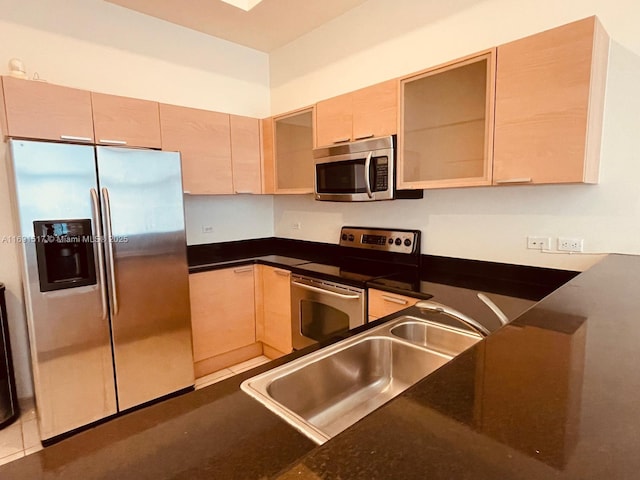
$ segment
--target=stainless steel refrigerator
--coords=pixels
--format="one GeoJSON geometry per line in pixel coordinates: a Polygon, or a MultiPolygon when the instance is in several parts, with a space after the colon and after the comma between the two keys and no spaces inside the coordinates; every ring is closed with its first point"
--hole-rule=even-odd
{"type": "Polygon", "coordinates": [[[24,288],[36,402],[41,438],[46,440],[151,400],[193,386],[194,379],[180,158],[178,153],[113,147],[101,147],[32,141],[10,140],[9,144],[15,205],[19,226],[24,288]]]}

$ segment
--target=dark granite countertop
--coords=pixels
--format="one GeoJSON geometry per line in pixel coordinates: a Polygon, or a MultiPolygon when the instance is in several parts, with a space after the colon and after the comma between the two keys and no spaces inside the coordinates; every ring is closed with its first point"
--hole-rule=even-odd
{"type": "Polygon", "coordinates": [[[638,365],[640,338],[638,283],[640,256],[611,255],[554,292],[516,319],[322,446],[317,446],[238,389],[241,380],[307,352],[298,352],[222,382],[124,415],[0,468],[0,478],[21,479],[146,479],[251,478],[378,479],[571,479],[636,478],[640,467],[638,424],[640,420],[640,372],[638,365]]]}
{"type": "Polygon", "coordinates": [[[0,479],[15,480],[64,479],[72,480],[179,479],[189,480],[206,479],[260,479],[272,476],[313,449],[317,445],[241,391],[239,385],[243,380],[307,352],[297,352],[210,386],[153,404],[110,420],[13,462],[0,466],[0,479]]]}
{"type": "Polygon", "coordinates": [[[640,458],[637,454],[640,443],[640,372],[638,368],[640,325],[637,320],[640,303],[637,291],[640,256],[611,255],[562,287],[506,326],[470,349],[346,431],[314,450],[276,478],[369,479],[576,479],[638,479],[640,458]]]}
{"type": "MultiPolygon", "coordinates": [[[[490,278],[460,273],[461,268],[457,266],[450,271],[458,274],[447,273],[446,278],[426,268],[422,271],[416,270],[415,275],[408,275],[406,271],[397,275],[366,281],[367,287],[422,299],[431,299],[450,306],[479,321],[489,329],[494,330],[500,327],[500,323],[495,315],[477,296],[478,292],[484,293],[501,309],[511,321],[535,303],[535,299],[539,299],[544,296],[539,287],[525,287],[514,281],[500,281],[499,288],[495,288],[496,282],[490,278]]],[[[281,255],[263,255],[258,256],[191,265],[189,269],[190,273],[196,273],[251,264],[260,264],[283,268],[305,275],[313,275],[327,280],[348,281],[321,271],[310,272],[298,267],[311,262],[307,259],[289,257],[281,255]]],[[[528,267],[518,267],[523,270],[528,267]]]]}
{"type": "MultiPolygon", "coordinates": [[[[407,268],[394,262],[394,275],[366,282],[369,287],[421,298],[430,298],[444,292],[456,292],[445,296],[447,301],[454,301],[453,306],[468,314],[483,312],[483,307],[473,306],[470,311],[465,311],[467,302],[457,306],[455,301],[461,292],[481,292],[500,297],[525,299],[530,301],[526,307],[547,295],[574,277],[578,272],[474,260],[422,255],[419,268],[407,268]]],[[[332,244],[277,238],[267,238],[189,246],[188,251],[190,273],[194,273],[255,263],[288,269],[295,273],[311,274],[302,266],[307,263],[319,263],[336,266],[344,256],[352,254],[351,249],[332,244]]],[[[313,275],[328,280],[339,280],[348,283],[345,278],[337,278],[326,272],[314,271],[313,275]]],[[[512,319],[526,309],[507,307],[507,316],[512,319]]]]}
{"type": "Polygon", "coordinates": [[[189,266],[189,273],[196,273],[250,264],[262,264],[277,267],[288,268],[307,263],[310,263],[310,260],[296,258],[279,255],[262,255],[260,256],[250,257],[206,263],[201,263],[189,266]]]}

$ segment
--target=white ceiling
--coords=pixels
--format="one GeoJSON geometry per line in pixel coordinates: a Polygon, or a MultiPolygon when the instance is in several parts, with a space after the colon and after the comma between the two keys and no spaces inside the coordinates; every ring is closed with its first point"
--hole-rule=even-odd
{"type": "MultiPolygon", "coordinates": [[[[263,0],[248,11],[231,5],[222,0],[104,0],[112,3],[195,30],[261,51],[269,52],[282,46],[368,0],[263,0]]],[[[245,1],[249,6],[256,1],[245,1]]]]}

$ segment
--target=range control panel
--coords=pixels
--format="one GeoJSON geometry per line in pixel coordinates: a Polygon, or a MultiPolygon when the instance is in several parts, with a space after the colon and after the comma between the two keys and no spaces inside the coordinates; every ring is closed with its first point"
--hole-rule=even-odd
{"type": "Polygon", "coordinates": [[[419,249],[419,231],[382,229],[357,227],[342,227],[340,237],[339,245],[344,246],[398,253],[413,254],[419,249]]]}

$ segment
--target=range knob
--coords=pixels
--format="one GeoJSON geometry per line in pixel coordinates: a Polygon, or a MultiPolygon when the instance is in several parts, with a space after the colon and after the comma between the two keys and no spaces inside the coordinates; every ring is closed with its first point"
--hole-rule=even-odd
{"type": "Polygon", "coordinates": [[[341,239],[344,241],[348,240],[347,239],[347,235],[348,234],[344,233],[341,235],[341,239]]]}
{"type": "Polygon", "coordinates": [[[408,247],[411,246],[412,242],[410,239],[405,239],[404,241],[404,245],[408,247]]]}
{"type": "Polygon", "coordinates": [[[393,238],[389,238],[388,242],[389,244],[393,244],[394,243],[394,239],[393,238]]]}
{"type": "Polygon", "coordinates": [[[350,241],[354,241],[355,238],[353,234],[351,234],[348,236],[348,240],[350,241]]]}
{"type": "Polygon", "coordinates": [[[400,238],[396,238],[395,241],[395,245],[400,246],[402,244],[402,240],[400,238]]]}

